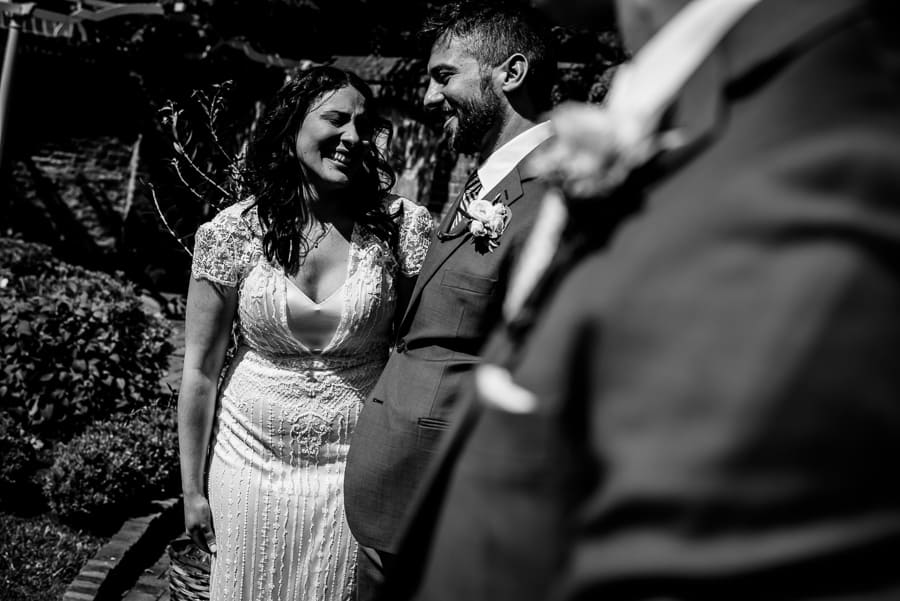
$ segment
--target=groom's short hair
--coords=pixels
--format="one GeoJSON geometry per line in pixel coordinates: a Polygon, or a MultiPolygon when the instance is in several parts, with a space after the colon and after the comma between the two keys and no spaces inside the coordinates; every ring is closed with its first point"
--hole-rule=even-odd
{"type": "Polygon", "coordinates": [[[520,53],[528,59],[529,71],[526,82],[531,98],[538,110],[549,110],[552,104],[551,93],[557,74],[556,40],[549,25],[538,11],[520,2],[499,0],[490,3],[470,0],[463,0],[442,5],[424,22],[421,38],[429,50],[438,41],[455,37],[464,37],[471,43],[470,51],[484,67],[495,67],[515,53],[520,53]]]}

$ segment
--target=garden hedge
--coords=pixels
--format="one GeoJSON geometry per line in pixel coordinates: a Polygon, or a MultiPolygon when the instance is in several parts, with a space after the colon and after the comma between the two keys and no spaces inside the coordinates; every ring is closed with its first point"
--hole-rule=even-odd
{"type": "Polygon", "coordinates": [[[169,327],[163,317],[146,313],[135,289],[117,278],[56,260],[46,246],[0,237],[0,344],[4,357],[0,378],[0,408],[14,414],[26,426],[36,431],[66,437],[96,418],[138,406],[157,396],[171,350],[169,327]]]}
{"type": "Polygon", "coordinates": [[[177,495],[179,491],[178,446],[174,402],[167,405],[150,404],[135,411],[92,424],[82,433],[56,448],[56,459],[44,478],[44,493],[52,510],[62,522],[100,532],[107,532],[117,527],[121,521],[151,500],[177,495]]]}
{"type": "Polygon", "coordinates": [[[7,414],[0,412],[0,481],[0,509],[10,509],[19,510],[34,502],[38,491],[36,487],[35,475],[40,465],[34,443],[34,439],[26,434],[15,420],[7,414]]]}

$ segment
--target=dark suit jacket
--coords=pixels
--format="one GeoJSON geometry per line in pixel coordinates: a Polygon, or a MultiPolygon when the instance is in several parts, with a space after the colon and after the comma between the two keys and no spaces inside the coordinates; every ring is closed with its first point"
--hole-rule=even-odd
{"type": "Polygon", "coordinates": [[[406,311],[398,327],[398,339],[384,371],[365,404],[353,436],[345,477],[345,502],[350,529],[361,544],[392,553],[402,515],[438,442],[448,425],[460,381],[480,360],[479,354],[487,336],[500,317],[502,300],[517,256],[533,224],[545,188],[541,182],[522,173],[520,164],[484,197],[494,199],[497,195],[512,210],[512,218],[496,249],[485,253],[463,224],[451,233],[448,226],[458,206],[458,198],[434,236],[406,311]]]}
{"type": "Polygon", "coordinates": [[[667,125],[685,128],[691,143],[635,174],[648,193],[644,210],[619,228],[609,245],[568,274],[518,350],[501,331],[485,359],[509,366],[517,383],[536,392],[541,402],[536,413],[513,415],[494,408],[463,406],[457,423],[469,425],[448,435],[406,533],[385,599],[455,599],[748,600],[900,599],[900,481],[897,477],[900,435],[900,87],[878,26],[865,2],[854,0],[768,0],[753,10],[724,41],[685,89],[667,125]]]}

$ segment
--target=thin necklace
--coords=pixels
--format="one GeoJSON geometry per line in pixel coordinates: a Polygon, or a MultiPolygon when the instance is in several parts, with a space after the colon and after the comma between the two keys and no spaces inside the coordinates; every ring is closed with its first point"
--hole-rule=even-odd
{"type": "Polygon", "coordinates": [[[323,226],[322,233],[317,236],[315,241],[311,249],[317,249],[322,241],[324,240],[333,228],[335,226],[330,223],[323,226]]]}

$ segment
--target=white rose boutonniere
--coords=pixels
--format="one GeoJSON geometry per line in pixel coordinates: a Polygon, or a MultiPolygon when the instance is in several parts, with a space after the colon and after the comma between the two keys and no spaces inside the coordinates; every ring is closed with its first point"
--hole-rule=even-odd
{"type": "Polygon", "coordinates": [[[500,201],[499,194],[491,201],[485,199],[472,201],[466,210],[461,213],[470,220],[468,228],[481,252],[491,252],[499,246],[499,240],[508,226],[512,216],[511,209],[500,201]]]}

